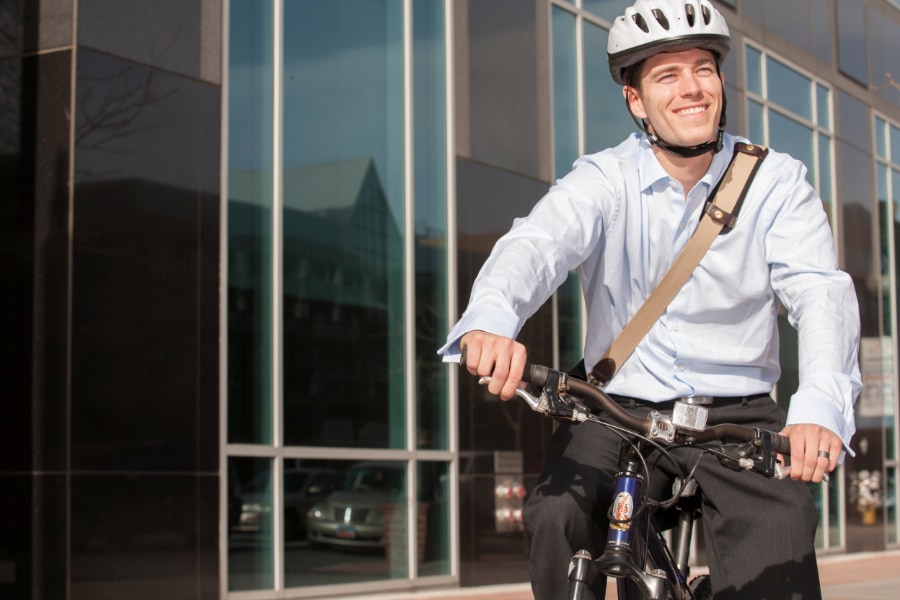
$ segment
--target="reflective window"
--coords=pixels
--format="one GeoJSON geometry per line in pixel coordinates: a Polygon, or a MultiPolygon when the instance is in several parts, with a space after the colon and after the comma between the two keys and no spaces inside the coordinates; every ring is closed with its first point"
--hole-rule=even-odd
{"type": "Polygon", "coordinates": [[[448,312],[447,105],[444,2],[393,0],[233,0],[230,5],[228,275],[228,590],[275,590],[326,585],[347,586],[350,594],[374,580],[398,580],[450,574],[449,452],[435,452],[422,461],[417,450],[449,451],[448,370],[434,353],[446,337],[448,312]],[[277,27],[283,27],[283,49],[272,49],[277,27]],[[408,494],[408,473],[415,473],[416,494],[408,494]],[[368,459],[369,449],[381,449],[381,459],[368,459]],[[407,78],[404,47],[412,50],[407,78]]]}
{"type": "Polygon", "coordinates": [[[297,467],[287,461],[284,469],[285,525],[285,586],[292,587],[360,583],[373,580],[403,578],[408,577],[407,540],[409,521],[406,506],[406,462],[364,460],[360,461],[295,461],[297,467]],[[293,487],[287,487],[293,478],[293,487]]]}
{"type": "Polygon", "coordinates": [[[828,207],[833,206],[834,198],[834,194],[832,182],[832,167],[833,163],[832,154],[832,146],[827,135],[820,133],[818,136],[818,143],[817,147],[818,151],[818,192],[824,204],[828,207]]]}
{"type": "Polygon", "coordinates": [[[782,37],[808,53],[813,54],[816,45],[825,46],[828,42],[829,32],[827,15],[828,11],[823,9],[821,0],[792,0],[788,2],[781,0],[752,0],[743,4],[744,15],[763,25],[767,34],[771,32],[782,37]],[[812,15],[825,13],[824,29],[816,30],[814,26],[823,24],[813,20],[812,15]]]}
{"type": "Polygon", "coordinates": [[[837,95],[837,111],[839,116],[840,126],[839,136],[842,140],[867,153],[871,153],[871,131],[869,110],[867,106],[846,92],[839,91],[837,95]]]}
{"type": "MultiPolygon", "coordinates": [[[[836,192],[841,201],[841,215],[844,238],[850,240],[867,240],[872,238],[872,204],[875,192],[872,186],[873,161],[870,155],[854,146],[841,140],[837,149],[841,157],[841,177],[837,178],[836,192]]],[[[875,265],[869,244],[846,244],[844,248],[843,267],[853,278],[860,305],[862,336],[878,336],[880,332],[878,310],[880,291],[872,284],[880,279],[873,267],[880,268],[880,265],[875,265]]]]}
{"type": "Polygon", "coordinates": [[[877,366],[880,382],[873,377],[874,386],[881,394],[877,399],[883,408],[884,438],[884,455],[887,462],[884,486],[887,526],[887,538],[895,543],[900,535],[900,524],[895,503],[897,497],[896,462],[898,451],[897,415],[900,409],[893,387],[893,353],[896,347],[892,341],[897,334],[896,316],[900,302],[894,296],[894,289],[890,282],[896,282],[900,274],[900,198],[900,128],[880,117],[875,117],[874,122],[876,173],[876,192],[879,203],[882,291],[882,362],[877,366]]]}
{"type": "Polygon", "coordinates": [[[865,13],[866,7],[864,3],[857,0],[835,0],[837,11],[836,17],[838,44],[838,66],[842,72],[864,84],[868,83],[866,48],[865,13]]]}
{"type": "Polygon", "coordinates": [[[273,67],[272,46],[272,6],[270,1],[231,0],[229,68],[228,258],[228,441],[232,443],[271,443],[272,327],[272,169],[273,135],[272,96],[273,67]]]}
{"type": "MultiPolygon", "coordinates": [[[[821,5],[820,0],[809,0],[810,4],[810,9],[808,15],[811,23],[810,28],[813,47],[811,51],[818,60],[829,65],[833,64],[832,52],[834,44],[833,41],[833,28],[832,19],[833,11],[830,5],[825,10],[821,5]]],[[[787,39],[792,40],[791,32],[788,32],[787,39]]]]}
{"type": "MultiPolygon", "coordinates": [[[[410,526],[416,529],[416,562],[420,575],[444,575],[449,573],[449,471],[447,462],[420,462],[417,469],[416,514],[412,520],[406,508],[406,461],[364,460],[312,460],[286,459],[283,464],[282,497],[284,544],[284,581],[287,588],[364,583],[372,580],[406,578],[409,574],[408,538],[410,526]]],[[[229,590],[272,589],[273,584],[271,543],[274,533],[272,459],[232,458],[229,462],[229,590]]]]}
{"type": "Polygon", "coordinates": [[[900,127],[892,124],[889,129],[889,145],[891,152],[892,162],[896,163],[900,163],[900,145],[900,127]]]}
{"type": "Polygon", "coordinates": [[[578,137],[579,118],[578,117],[576,39],[576,16],[554,5],[552,10],[553,92],[553,121],[555,166],[554,177],[558,178],[568,172],[580,152],[578,137]]]}
{"type": "Polygon", "coordinates": [[[745,55],[746,83],[747,90],[761,96],[764,94],[763,86],[762,63],[762,55],[760,51],[748,45],[745,55]]]}
{"type": "Polygon", "coordinates": [[[812,129],[773,110],[769,114],[769,144],[774,148],[792,155],[795,158],[803,162],[808,167],[807,178],[811,184],[816,185],[816,177],[817,165],[814,159],[814,135],[812,129]]]}
{"type": "Polygon", "coordinates": [[[745,48],[747,101],[746,106],[748,133],[752,140],[767,144],[780,151],[787,152],[807,166],[807,179],[818,190],[830,216],[832,196],[832,182],[831,149],[832,139],[830,109],[831,92],[826,86],[797,71],[767,52],[748,44],[745,48]]]}
{"type": "MultiPolygon", "coordinates": [[[[281,485],[284,545],[284,576],[286,588],[353,583],[407,576],[406,545],[406,463],[402,461],[339,461],[286,459],[283,464],[281,485]]],[[[229,462],[229,590],[272,589],[273,584],[271,543],[275,531],[272,459],[232,458],[229,462]]]]}
{"type": "Polygon", "coordinates": [[[824,128],[831,129],[831,118],[830,95],[829,89],[820,84],[816,84],[816,106],[817,124],[824,128]]]}
{"type": "Polygon", "coordinates": [[[271,589],[273,585],[273,553],[271,544],[273,523],[271,517],[272,497],[272,460],[267,458],[229,457],[228,462],[227,504],[228,522],[228,589],[232,591],[263,589],[271,589]]]}
{"type": "Polygon", "coordinates": [[[813,99],[810,89],[810,79],[802,75],[778,61],[768,57],[766,62],[767,88],[768,98],[782,107],[808,120],[812,120],[812,103],[813,99]]]}
{"type": "Polygon", "coordinates": [[[549,87],[538,78],[544,76],[536,66],[538,52],[545,53],[545,42],[537,37],[537,12],[534,5],[516,0],[492,0],[488,2],[467,2],[468,64],[458,65],[457,77],[466,77],[466,87],[457,86],[459,93],[467,92],[467,97],[459,99],[457,111],[459,127],[467,126],[459,135],[464,146],[467,139],[470,152],[462,154],[484,163],[548,181],[552,167],[549,160],[549,87]]]}
{"type": "Polygon", "coordinates": [[[747,104],[748,134],[748,138],[752,141],[761,143],[766,139],[765,132],[766,130],[764,118],[764,106],[759,103],[748,99],[747,104]]]}
{"type": "Polygon", "coordinates": [[[626,8],[630,7],[634,2],[634,0],[582,0],[583,7],[588,11],[610,22],[610,23],[617,17],[624,14],[626,8]]]}
{"type": "Polygon", "coordinates": [[[829,8],[822,5],[824,0],[792,0],[788,2],[781,0],[752,0],[742,4],[743,15],[763,25],[768,34],[777,34],[797,47],[827,63],[831,62],[830,52],[831,44],[829,8]]]}
{"type": "Polygon", "coordinates": [[[867,38],[868,42],[872,82],[879,94],[900,107],[900,90],[891,81],[896,83],[900,77],[898,65],[898,56],[900,56],[900,24],[896,19],[897,10],[887,8],[888,14],[884,13],[876,5],[868,6],[868,27],[867,38]]]}
{"type": "Polygon", "coordinates": [[[285,3],[284,83],[283,256],[284,437],[287,444],[296,445],[398,448],[405,445],[403,252],[404,208],[402,1],[335,0],[285,3]]]}
{"type": "MultiPolygon", "coordinates": [[[[157,0],[151,9],[143,0],[82,0],[74,5],[77,9],[77,43],[111,55],[115,55],[139,63],[157,65],[167,71],[218,82],[220,78],[218,65],[201,54],[208,47],[201,38],[219,26],[212,9],[203,10],[200,4],[175,0],[157,0]],[[116,26],[109,26],[113,18],[116,26]]],[[[41,18],[41,38],[48,33],[63,40],[63,35],[71,39],[71,32],[66,32],[73,22],[58,21],[56,27],[46,27],[43,22],[56,20],[41,18]]],[[[43,5],[42,10],[58,18],[65,16],[72,7],[72,3],[55,1],[43,5]]],[[[42,38],[41,45],[48,43],[42,38]]]]}
{"type": "Polygon", "coordinates": [[[585,107],[585,152],[596,152],[615,145],[637,130],[625,106],[621,88],[612,80],[606,58],[608,30],[584,21],[583,33],[584,43],[584,93],[583,100],[585,107]]]}
{"type": "Polygon", "coordinates": [[[417,417],[417,447],[424,449],[449,449],[448,369],[435,355],[435,350],[443,344],[448,330],[447,217],[447,161],[445,60],[444,11],[443,2],[413,2],[413,104],[414,152],[415,302],[416,393],[417,417]]]}
{"type": "Polygon", "coordinates": [[[416,562],[419,576],[444,575],[450,574],[450,493],[449,464],[444,462],[432,462],[420,461],[417,470],[416,562]]]}
{"type": "Polygon", "coordinates": [[[886,488],[885,501],[887,508],[887,528],[886,541],[888,545],[896,545],[900,540],[900,529],[898,529],[898,509],[897,504],[898,496],[897,473],[898,469],[892,466],[886,467],[886,488]]]}

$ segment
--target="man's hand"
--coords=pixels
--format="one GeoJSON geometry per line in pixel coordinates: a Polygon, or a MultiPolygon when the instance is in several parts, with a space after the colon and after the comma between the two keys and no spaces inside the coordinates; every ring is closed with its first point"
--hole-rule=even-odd
{"type": "Polygon", "coordinates": [[[517,388],[521,382],[526,360],[526,351],[525,346],[509,338],[477,330],[466,333],[461,339],[460,346],[464,350],[465,366],[470,374],[480,377],[492,377],[487,390],[505,401],[513,397],[517,388]]]}
{"type": "Polygon", "coordinates": [[[780,434],[789,437],[791,446],[791,464],[790,477],[795,480],[818,483],[822,481],[826,473],[830,473],[836,468],[838,460],[843,449],[843,444],[840,438],[832,431],[819,425],[809,424],[795,424],[785,427],[780,434]]]}

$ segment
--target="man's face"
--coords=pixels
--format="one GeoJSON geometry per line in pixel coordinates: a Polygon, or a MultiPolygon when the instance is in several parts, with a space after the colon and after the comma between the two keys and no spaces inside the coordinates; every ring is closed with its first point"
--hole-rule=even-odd
{"type": "Polygon", "coordinates": [[[683,51],[659,53],[646,59],[640,70],[640,79],[637,87],[625,86],[624,93],[633,113],[637,118],[646,120],[651,130],[669,145],[690,147],[707,142],[715,138],[722,104],[724,79],[718,71],[714,56],[710,51],[701,49],[691,49],[683,51]]]}

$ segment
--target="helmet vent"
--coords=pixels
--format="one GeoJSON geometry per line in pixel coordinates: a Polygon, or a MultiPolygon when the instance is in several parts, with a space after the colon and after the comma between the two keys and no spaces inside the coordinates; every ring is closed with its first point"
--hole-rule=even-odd
{"type": "Polygon", "coordinates": [[[653,9],[652,12],[653,16],[655,17],[657,21],[665,30],[669,31],[669,24],[668,20],[662,10],[657,9],[653,9]]]}
{"type": "Polygon", "coordinates": [[[643,17],[640,13],[635,13],[633,16],[633,20],[640,29],[646,33],[649,33],[649,27],[643,17]]]}
{"type": "Polygon", "coordinates": [[[704,24],[709,25],[712,17],[711,13],[708,7],[704,5],[701,5],[701,11],[703,16],[704,24]]]}
{"type": "Polygon", "coordinates": [[[693,4],[688,4],[684,6],[685,12],[687,22],[689,27],[693,27],[695,19],[695,10],[693,4]]]}

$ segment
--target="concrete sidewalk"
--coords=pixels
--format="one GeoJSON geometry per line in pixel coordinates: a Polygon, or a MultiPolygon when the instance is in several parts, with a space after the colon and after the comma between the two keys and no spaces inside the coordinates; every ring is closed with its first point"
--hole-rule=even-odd
{"type": "MultiPolygon", "coordinates": [[[[900,597],[900,551],[881,552],[823,556],[818,559],[824,600],[895,600],[900,597]]],[[[533,600],[529,584],[503,585],[428,591],[413,593],[395,593],[383,595],[366,596],[366,600],[533,600]]],[[[607,600],[615,600],[615,586],[608,586],[607,600]]]]}

